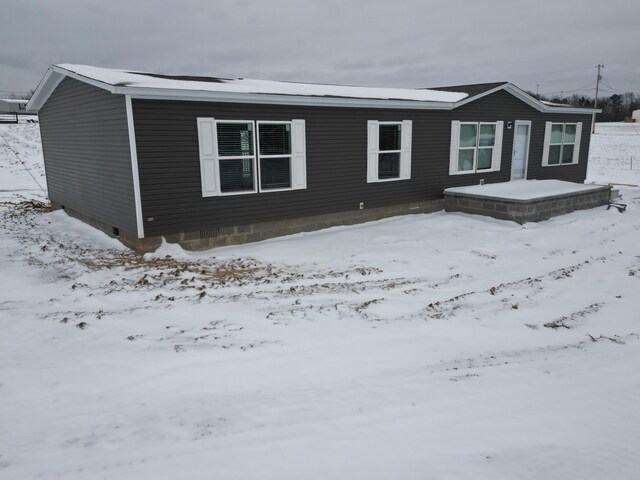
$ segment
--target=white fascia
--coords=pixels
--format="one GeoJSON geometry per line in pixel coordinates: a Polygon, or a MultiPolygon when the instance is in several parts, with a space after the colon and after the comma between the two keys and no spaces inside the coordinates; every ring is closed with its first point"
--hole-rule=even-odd
{"type": "Polygon", "coordinates": [[[57,71],[53,65],[47,71],[45,75],[39,83],[25,108],[26,112],[37,112],[59,84],[65,76],[65,75],[57,71]]]}
{"type": "Polygon", "coordinates": [[[130,95],[134,98],[139,99],[168,100],[232,103],[265,104],[308,106],[343,107],[376,108],[449,110],[455,107],[456,103],[448,102],[432,102],[386,99],[316,96],[246,93],[214,92],[193,90],[163,89],[139,87],[115,87],[114,93],[130,95]]]}
{"type": "Polygon", "coordinates": [[[70,77],[80,81],[114,93],[114,86],[83,76],[60,67],[56,65],[52,65],[38,85],[25,109],[30,112],[37,112],[42,106],[62,80],[66,77],[70,77]]]}
{"type": "Polygon", "coordinates": [[[477,95],[469,97],[455,104],[454,109],[499,91],[504,90],[530,106],[543,113],[555,113],[578,114],[584,114],[601,113],[600,109],[581,108],[569,107],[554,107],[546,105],[539,101],[511,83],[504,84],[477,95]]]}
{"type": "Polygon", "coordinates": [[[528,105],[543,113],[589,114],[601,112],[599,109],[548,106],[527,94],[512,84],[505,84],[478,95],[469,97],[459,102],[426,102],[388,99],[376,99],[310,96],[217,92],[174,90],[137,87],[114,87],[113,93],[119,93],[142,99],[197,101],[232,103],[269,104],[286,105],[372,108],[430,110],[451,110],[501,90],[505,90],[528,105]]]}

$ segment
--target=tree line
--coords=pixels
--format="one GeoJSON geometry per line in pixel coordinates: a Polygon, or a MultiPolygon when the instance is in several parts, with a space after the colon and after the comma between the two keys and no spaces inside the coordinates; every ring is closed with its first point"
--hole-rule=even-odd
{"type": "MultiPolygon", "coordinates": [[[[614,94],[608,97],[602,97],[598,96],[597,108],[603,111],[596,115],[596,122],[630,121],[633,111],[640,109],[640,96],[631,92],[627,92],[622,94],[614,94]]],[[[556,95],[552,96],[538,95],[532,92],[526,92],[540,100],[555,103],[570,105],[576,107],[594,108],[594,97],[575,94],[568,96],[556,95]]]]}

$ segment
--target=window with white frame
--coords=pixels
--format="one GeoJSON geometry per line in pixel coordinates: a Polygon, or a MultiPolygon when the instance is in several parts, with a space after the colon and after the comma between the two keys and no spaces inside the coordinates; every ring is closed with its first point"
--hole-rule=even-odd
{"type": "Polygon", "coordinates": [[[291,143],[291,122],[258,122],[258,139],[260,162],[260,186],[262,190],[273,189],[283,189],[291,187],[291,160],[292,156],[291,143]]]}
{"type": "Polygon", "coordinates": [[[304,120],[280,121],[254,121],[218,120],[211,118],[197,118],[202,190],[202,196],[234,195],[251,193],[301,189],[306,188],[306,145],[304,120]]]}
{"type": "Polygon", "coordinates": [[[450,174],[461,174],[499,171],[501,162],[503,127],[503,122],[469,122],[453,121],[451,131],[450,170],[450,174]]]}
{"type": "Polygon", "coordinates": [[[218,153],[218,159],[221,193],[256,192],[255,177],[256,170],[255,161],[255,145],[254,127],[252,122],[236,121],[216,122],[216,129],[218,153]]]}
{"type": "Polygon", "coordinates": [[[575,123],[564,123],[546,122],[545,129],[544,147],[543,156],[543,166],[551,166],[578,163],[582,124],[581,122],[575,123]]]}
{"type": "Polygon", "coordinates": [[[383,122],[372,120],[368,122],[368,147],[367,182],[371,183],[397,180],[410,179],[411,171],[411,155],[412,121],[408,120],[400,121],[383,122]]]}

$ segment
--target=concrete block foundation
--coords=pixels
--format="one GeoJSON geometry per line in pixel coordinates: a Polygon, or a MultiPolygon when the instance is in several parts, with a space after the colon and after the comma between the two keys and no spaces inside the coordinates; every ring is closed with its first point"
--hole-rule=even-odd
{"type": "Polygon", "coordinates": [[[444,207],[446,212],[459,212],[489,216],[497,219],[514,221],[520,224],[541,221],[577,210],[588,209],[609,204],[611,192],[611,186],[602,186],[602,187],[581,192],[575,192],[543,198],[530,199],[524,200],[504,198],[488,198],[477,195],[445,192],[444,201],[444,207]]]}
{"type": "MultiPolygon", "coordinates": [[[[161,244],[163,236],[167,242],[180,244],[184,249],[198,251],[223,246],[247,243],[303,232],[313,231],[340,225],[349,225],[382,219],[389,217],[408,214],[430,213],[442,210],[444,205],[444,200],[415,202],[406,204],[335,213],[299,218],[279,220],[245,225],[222,226],[210,225],[196,231],[173,233],[162,236],[145,237],[141,239],[135,234],[119,231],[115,233],[113,227],[68,208],[63,208],[69,215],[79,219],[117,239],[130,248],[141,254],[153,251],[161,244]]],[[[52,208],[59,209],[64,207],[52,202],[52,208]]]]}

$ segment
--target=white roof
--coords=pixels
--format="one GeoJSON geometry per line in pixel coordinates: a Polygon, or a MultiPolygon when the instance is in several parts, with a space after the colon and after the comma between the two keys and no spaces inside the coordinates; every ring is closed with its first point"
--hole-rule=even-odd
{"type": "Polygon", "coordinates": [[[315,84],[249,79],[225,79],[212,77],[208,79],[203,76],[201,81],[180,79],[181,76],[162,75],[81,65],[61,64],[58,67],[86,78],[105,83],[112,86],[125,87],[136,87],[171,90],[194,90],[208,92],[218,92],[248,94],[290,95],[316,97],[332,97],[386,100],[403,100],[427,102],[457,102],[467,97],[467,93],[452,92],[424,89],[389,88],[381,87],[363,87],[315,84]]]}
{"type": "Polygon", "coordinates": [[[454,187],[445,189],[445,193],[450,193],[467,196],[518,201],[524,201],[548,198],[568,195],[576,193],[601,189],[610,188],[602,185],[588,185],[556,180],[521,180],[509,182],[461,187],[454,187]]]}

